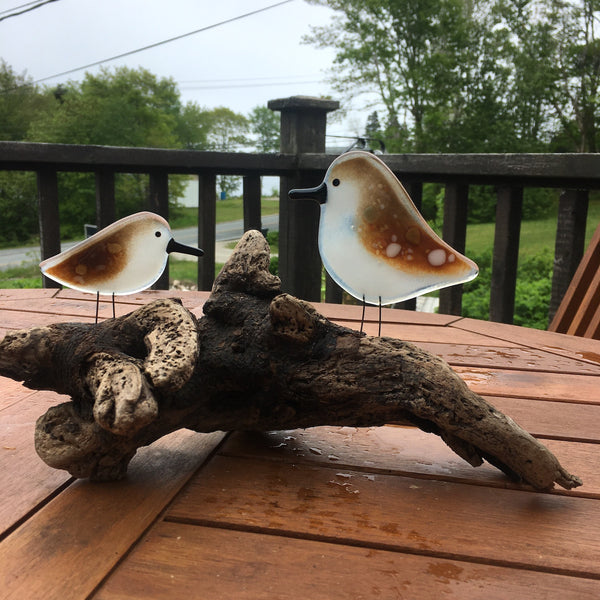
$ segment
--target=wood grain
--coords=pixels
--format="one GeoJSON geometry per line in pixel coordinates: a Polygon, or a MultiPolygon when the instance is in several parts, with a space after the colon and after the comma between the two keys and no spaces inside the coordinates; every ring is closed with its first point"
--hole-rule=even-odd
{"type": "Polygon", "coordinates": [[[7,531],[43,503],[71,479],[68,473],[58,471],[47,466],[37,455],[34,448],[34,432],[36,420],[48,407],[65,400],[57,394],[50,392],[34,392],[21,387],[22,393],[21,400],[0,411],[0,429],[1,433],[0,450],[0,540],[7,531]]]}
{"type": "Polygon", "coordinates": [[[476,561],[484,557],[489,564],[551,571],[600,579],[600,551],[595,530],[588,525],[600,521],[600,504],[593,499],[501,489],[341,469],[337,471],[319,466],[241,459],[217,456],[203,471],[201,478],[194,478],[166,514],[167,519],[214,526],[242,528],[279,535],[307,537],[324,541],[335,540],[348,544],[408,551],[439,557],[476,561]]]}
{"type": "MultiPolygon", "coordinates": [[[[332,469],[345,468],[356,469],[366,473],[398,474],[479,485],[517,489],[530,489],[524,486],[513,482],[488,463],[474,468],[454,454],[440,438],[411,427],[386,426],[375,428],[325,427],[269,433],[237,432],[229,437],[219,453],[226,456],[249,457],[288,462],[290,466],[299,463],[322,465],[332,469]]],[[[554,493],[600,498],[600,475],[595,467],[600,455],[600,445],[544,440],[544,444],[565,464],[574,471],[578,472],[583,480],[583,486],[572,490],[555,490],[554,493]]]]}
{"type": "Polygon", "coordinates": [[[226,530],[163,522],[158,524],[93,597],[97,600],[163,600],[175,598],[209,598],[213,600],[276,600],[305,598],[312,600],[330,600],[334,598],[351,598],[355,600],[406,598],[421,600],[443,597],[458,598],[465,600],[524,598],[531,600],[548,600],[570,598],[581,600],[595,600],[600,594],[600,582],[592,580],[379,550],[297,539],[285,538],[249,532],[226,530]]]}
{"type": "Polygon", "coordinates": [[[561,373],[529,372],[488,368],[464,367],[456,366],[454,369],[468,385],[470,389],[481,395],[527,398],[537,400],[546,400],[595,404],[600,404],[600,380],[597,376],[575,375],[561,373]]]}
{"type": "Polygon", "coordinates": [[[83,481],[74,483],[12,533],[0,546],[0,587],[3,599],[41,598],[63,600],[86,598],[102,580],[106,574],[131,547],[220,442],[223,437],[222,433],[201,435],[185,431],[179,431],[140,451],[132,462],[127,480],[99,485],[83,481]]]}

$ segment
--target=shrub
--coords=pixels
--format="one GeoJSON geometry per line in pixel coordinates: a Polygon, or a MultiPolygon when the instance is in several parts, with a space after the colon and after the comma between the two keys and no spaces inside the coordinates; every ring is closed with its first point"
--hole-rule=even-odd
{"type": "MultiPolygon", "coordinates": [[[[551,294],[553,259],[550,250],[546,251],[519,261],[515,297],[514,324],[539,329],[546,329],[548,324],[548,308],[551,294]]],[[[482,255],[473,258],[479,266],[480,273],[476,280],[464,285],[463,306],[463,316],[485,320],[489,319],[489,299],[491,280],[492,252],[488,251],[482,255]]]]}

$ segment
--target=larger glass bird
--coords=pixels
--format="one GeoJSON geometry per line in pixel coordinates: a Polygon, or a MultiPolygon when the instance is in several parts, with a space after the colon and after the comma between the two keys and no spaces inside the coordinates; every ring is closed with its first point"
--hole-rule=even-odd
{"type": "Polygon", "coordinates": [[[291,199],[312,198],[320,202],[321,208],[318,242],[321,258],[326,269],[334,281],[355,298],[370,304],[385,305],[400,302],[438,289],[472,280],[478,275],[478,268],[475,263],[452,248],[435,233],[420,214],[402,185],[385,163],[372,153],[361,151],[350,151],[334,160],[327,171],[323,183],[315,188],[290,190],[289,195],[291,199]]]}

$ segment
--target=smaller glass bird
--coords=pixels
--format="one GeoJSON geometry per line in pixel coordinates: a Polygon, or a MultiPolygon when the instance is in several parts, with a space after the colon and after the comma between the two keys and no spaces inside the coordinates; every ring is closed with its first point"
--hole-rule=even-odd
{"type": "MultiPolygon", "coordinates": [[[[100,294],[113,296],[113,317],[114,315],[114,296],[136,293],[149,287],[156,282],[164,270],[169,253],[177,252],[200,257],[204,252],[200,249],[184,245],[175,241],[167,221],[159,215],[149,212],[140,212],[121,219],[104,228],[94,235],[71,248],[40,263],[41,270],[44,275],[63,285],[82,292],[96,293],[98,302],[100,294]]],[[[96,321],[98,314],[98,303],[96,309],[96,321]]]]}
{"type": "Polygon", "coordinates": [[[431,291],[472,280],[478,273],[477,265],[444,242],[430,227],[414,205],[404,187],[384,162],[371,153],[363,151],[351,151],[340,156],[332,162],[321,185],[315,188],[290,190],[289,195],[291,199],[312,198],[322,204],[318,240],[320,255],[326,269],[334,281],[350,294],[363,302],[380,306],[400,302],[431,291]]]}

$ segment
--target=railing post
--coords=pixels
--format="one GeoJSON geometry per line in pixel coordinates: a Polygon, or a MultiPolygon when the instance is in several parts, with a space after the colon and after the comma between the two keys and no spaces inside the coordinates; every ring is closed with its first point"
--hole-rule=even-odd
{"type": "MultiPolygon", "coordinates": [[[[320,184],[322,174],[297,172],[292,176],[282,177],[280,186],[279,247],[279,274],[282,280],[282,289],[298,297],[312,301],[321,301],[321,278],[322,268],[318,248],[318,234],[319,206],[312,200],[289,200],[288,193],[291,188],[311,187],[320,184]]],[[[268,108],[281,112],[281,152],[286,154],[325,153],[326,114],[339,108],[339,102],[330,100],[297,96],[269,101],[268,108]]]]}
{"type": "Polygon", "coordinates": [[[198,247],[203,249],[205,255],[198,259],[198,290],[211,291],[215,276],[215,254],[216,232],[216,174],[207,174],[199,175],[198,180],[198,247]]]}
{"type": "Polygon", "coordinates": [[[576,271],[584,252],[586,225],[589,200],[589,192],[585,190],[563,190],[560,195],[558,212],[557,229],[555,241],[555,251],[551,298],[549,308],[549,322],[551,322],[576,271]]]}
{"type": "MultiPolygon", "coordinates": [[[[149,188],[148,209],[153,212],[158,214],[168,220],[169,216],[168,195],[168,172],[161,170],[151,171],[149,178],[149,188]]],[[[151,288],[169,290],[169,263],[168,260],[164,271],[158,280],[151,288]]]]}
{"type": "MultiPolygon", "coordinates": [[[[42,167],[37,172],[38,202],[40,249],[41,259],[44,260],[61,252],[60,235],[60,227],[58,193],[57,177],[57,173],[55,169],[51,167],[42,167]]],[[[48,278],[43,277],[43,288],[61,288],[60,284],[48,278]]]]}
{"type": "MultiPolygon", "coordinates": [[[[450,182],[446,184],[445,189],[443,225],[442,236],[444,240],[460,253],[465,254],[467,219],[468,193],[468,184],[450,182]]],[[[454,315],[461,315],[463,286],[456,285],[451,287],[440,290],[439,313],[454,315]]]]}
{"type": "Polygon", "coordinates": [[[115,184],[114,171],[110,169],[102,168],[97,170],[95,174],[96,190],[96,224],[99,230],[116,221],[115,198],[115,184]]]}
{"type": "Polygon", "coordinates": [[[516,187],[502,186],[497,189],[497,205],[490,294],[490,308],[489,317],[491,321],[513,324],[518,260],[523,199],[523,187],[516,187]]]}
{"type": "Polygon", "coordinates": [[[260,175],[243,176],[243,209],[244,231],[254,229],[260,231],[262,227],[261,216],[261,180],[260,175]]]}

